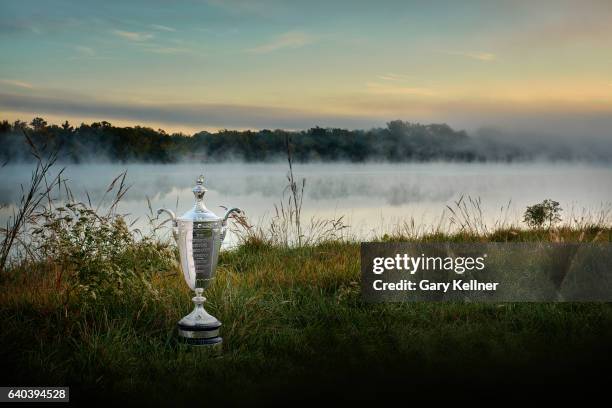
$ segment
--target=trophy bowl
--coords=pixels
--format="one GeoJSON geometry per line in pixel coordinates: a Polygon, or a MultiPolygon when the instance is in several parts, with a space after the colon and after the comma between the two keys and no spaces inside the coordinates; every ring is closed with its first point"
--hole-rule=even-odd
{"type": "Polygon", "coordinates": [[[215,276],[219,252],[227,231],[227,219],[234,212],[242,212],[237,208],[230,208],[223,217],[217,216],[204,205],[203,198],[207,190],[204,186],[204,177],[200,174],[193,189],[195,200],[193,208],[178,218],[173,211],[166,209],[157,210],[158,215],[165,211],[172,219],[172,233],[179,249],[180,263],[184,278],[187,284],[196,294],[192,299],[195,305],[194,310],[178,322],[178,335],[190,345],[211,346],[220,345],[223,339],[219,336],[221,322],[205,310],[204,303],[206,299],[203,295],[204,290],[209,286],[215,276]]]}

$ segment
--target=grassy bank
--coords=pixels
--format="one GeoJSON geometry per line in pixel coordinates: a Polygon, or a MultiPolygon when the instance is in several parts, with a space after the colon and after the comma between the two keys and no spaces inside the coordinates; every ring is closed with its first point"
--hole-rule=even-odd
{"type": "MultiPolygon", "coordinates": [[[[233,231],[241,245],[220,255],[215,282],[206,291],[207,309],[222,321],[223,348],[220,355],[211,355],[180,343],[175,323],[192,309],[191,296],[178,267],[176,246],[155,235],[165,224],[150,213],[151,233],[147,235],[130,227],[116,209],[126,190],[125,173],[114,179],[107,190],[109,206],[77,201],[60,175],[49,181],[46,172],[55,160],[40,160],[12,221],[3,229],[0,250],[0,386],[70,385],[72,400],[89,403],[138,399],[141,403],[279,403],[289,401],[325,403],[338,397],[359,402],[400,395],[410,399],[467,397],[474,399],[489,393],[506,400],[535,390],[550,399],[564,398],[577,391],[577,383],[587,383],[592,390],[605,390],[608,376],[598,374],[612,361],[612,306],[604,303],[574,304],[364,303],[360,293],[359,243],[347,237],[343,219],[302,221],[300,215],[305,182],[294,179],[290,150],[288,146],[289,167],[287,193],[268,226],[252,226],[246,218],[234,218],[233,231]]],[[[490,227],[484,224],[479,200],[461,199],[448,209],[454,230],[424,229],[409,221],[376,240],[442,242],[611,242],[612,236],[608,213],[568,220],[559,227],[554,202],[530,208],[534,228],[528,230],[500,223],[490,227]]]]}
{"type": "MultiPolygon", "coordinates": [[[[94,299],[67,292],[67,278],[58,276],[57,264],[25,264],[11,270],[2,279],[0,295],[0,345],[3,385],[71,385],[73,400],[136,398],[151,402],[279,402],[283,400],[319,400],[339,396],[359,401],[379,395],[385,390],[419,396],[424,384],[441,386],[434,396],[453,398],[474,389],[503,389],[506,384],[513,384],[515,396],[527,389],[553,384],[555,393],[588,378],[594,388],[605,379],[594,374],[609,363],[612,347],[612,307],[608,304],[368,304],[361,302],[359,290],[359,244],[332,242],[298,248],[274,246],[258,242],[247,242],[236,249],[222,254],[215,283],[207,291],[208,309],[223,322],[224,349],[220,358],[196,352],[178,342],[174,324],[191,309],[190,294],[176,267],[171,265],[162,273],[145,274],[142,265],[131,265],[144,285],[120,293],[102,292],[94,299]]],[[[422,240],[443,241],[529,241],[533,240],[610,241],[612,230],[596,228],[589,230],[526,231],[505,229],[483,237],[469,234],[423,236],[422,240]]],[[[169,256],[160,243],[149,242],[149,261],[158,256],[161,266],[169,256]]]]}

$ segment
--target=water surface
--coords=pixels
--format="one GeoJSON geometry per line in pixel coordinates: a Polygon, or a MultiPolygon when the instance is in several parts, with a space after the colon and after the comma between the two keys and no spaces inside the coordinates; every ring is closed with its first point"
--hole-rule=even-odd
{"type": "MultiPolygon", "coordinates": [[[[462,197],[480,198],[483,221],[492,227],[495,223],[520,224],[525,207],[549,198],[560,202],[565,220],[578,217],[585,213],[595,215],[612,204],[612,166],[566,163],[468,164],[464,163],[352,164],[347,163],[317,164],[295,164],[294,173],[297,180],[306,179],[302,215],[305,222],[314,217],[326,219],[343,216],[351,236],[362,239],[385,233],[406,222],[425,229],[440,225],[450,227],[450,212],[446,208],[462,197]]],[[[154,209],[165,206],[183,214],[194,202],[191,189],[198,174],[204,173],[208,190],[205,199],[208,207],[219,214],[223,213],[220,205],[242,207],[253,224],[266,224],[275,213],[274,206],[286,197],[287,167],[285,163],[261,164],[226,163],[222,164],[179,164],[175,165],[113,164],[68,165],[64,173],[76,197],[85,201],[87,191],[95,204],[101,200],[111,180],[127,169],[127,184],[131,186],[118,208],[140,227],[147,230],[148,196],[154,209]]],[[[0,213],[4,222],[21,196],[20,185],[28,183],[32,167],[22,163],[1,168],[0,199],[7,206],[0,213]]]]}

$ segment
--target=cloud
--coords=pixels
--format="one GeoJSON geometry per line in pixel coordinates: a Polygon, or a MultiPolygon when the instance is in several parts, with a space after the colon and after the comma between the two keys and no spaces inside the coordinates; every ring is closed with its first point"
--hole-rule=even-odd
{"type": "Polygon", "coordinates": [[[565,46],[576,44],[592,46],[596,45],[608,48],[612,37],[612,8],[609,0],[585,0],[581,2],[567,2],[567,4],[555,4],[556,8],[551,13],[551,7],[543,2],[526,2],[523,7],[530,7],[529,13],[535,16],[548,16],[544,18],[527,19],[526,23],[518,29],[514,27],[510,30],[504,32],[502,37],[497,40],[500,46],[534,50],[542,47],[548,49],[552,47],[565,46]]]}
{"type": "MultiPolygon", "coordinates": [[[[15,14],[11,13],[0,13],[0,33],[3,34],[55,34],[63,32],[71,32],[86,24],[80,19],[69,17],[64,17],[54,16],[55,13],[45,13],[40,11],[28,16],[27,12],[15,14]]],[[[25,4],[18,8],[22,10],[27,10],[27,5],[25,4]]]]}
{"type": "Polygon", "coordinates": [[[314,126],[362,129],[379,126],[392,119],[438,123],[445,122],[454,127],[472,129],[484,126],[491,126],[524,132],[557,134],[581,140],[585,137],[600,137],[609,140],[612,126],[612,103],[600,111],[593,111],[590,105],[574,104],[550,105],[515,104],[497,100],[469,101],[461,98],[449,100],[437,95],[433,98],[407,98],[405,93],[422,92],[417,88],[400,88],[396,95],[383,93],[377,97],[371,93],[354,94],[322,101],[321,107],[331,104],[337,109],[332,113],[322,109],[318,111],[274,106],[204,103],[151,103],[101,100],[87,95],[61,92],[49,89],[38,95],[5,91],[0,93],[0,112],[9,112],[16,118],[27,116],[56,117],[58,123],[66,119],[76,122],[83,120],[120,122],[147,125],[155,123],[167,128],[212,129],[226,128],[253,129],[306,129],[314,126]]]}
{"type": "Polygon", "coordinates": [[[302,129],[314,126],[341,126],[351,128],[363,128],[382,121],[363,115],[356,116],[337,114],[330,114],[280,107],[251,105],[192,103],[177,103],[171,104],[114,102],[97,100],[85,96],[67,95],[62,97],[54,96],[41,96],[0,93],[0,107],[7,111],[38,115],[55,115],[64,117],[99,118],[96,120],[129,120],[142,123],[161,123],[203,128],[217,127],[252,128],[256,129],[269,128],[302,129]]]}
{"type": "Polygon", "coordinates": [[[192,50],[187,48],[181,47],[150,47],[152,48],[147,48],[147,51],[154,53],[163,54],[197,54],[192,50]]]}
{"type": "Polygon", "coordinates": [[[495,54],[487,52],[446,52],[447,54],[452,55],[461,56],[485,62],[490,62],[494,61],[498,58],[495,54]]]}
{"type": "Polygon", "coordinates": [[[3,84],[15,87],[21,88],[32,89],[34,86],[30,83],[18,80],[6,79],[0,79],[0,83],[3,84]]]}
{"type": "Polygon", "coordinates": [[[39,30],[32,23],[28,21],[18,20],[10,20],[0,19],[0,33],[5,34],[26,33],[31,32],[35,33],[39,33],[39,30]]]}
{"type": "Polygon", "coordinates": [[[189,54],[202,56],[206,54],[197,51],[191,47],[181,46],[182,42],[171,42],[178,45],[167,45],[149,42],[144,43],[138,43],[142,50],[147,52],[159,54],[189,54]]]}
{"type": "Polygon", "coordinates": [[[380,75],[376,78],[386,81],[406,81],[410,79],[410,77],[406,75],[390,73],[380,75]]]}
{"type": "Polygon", "coordinates": [[[77,54],[68,58],[71,60],[98,60],[98,61],[115,59],[114,57],[106,55],[107,56],[99,55],[95,49],[87,46],[77,45],[73,47],[77,52],[77,54]]]}
{"type": "Polygon", "coordinates": [[[134,32],[119,30],[113,30],[112,33],[120,37],[131,41],[140,42],[149,40],[153,38],[153,34],[149,33],[141,32],[134,32]]]}
{"type": "Polygon", "coordinates": [[[283,49],[292,49],[299,48],[314,42],[314,38],[306,33],[299,31],[290,31],[278,36],[269,42],[253,48],[246,51],[253,53],[268,53],[283,49]]]}
{"type": "Polygon", "coordinates": [[[269,17],[272,14],[278,15],[279,11],[286,10],[291,7],[281,0],[205,0],[209,5],[220,8],[227,12],[235,14],[253,14],[259,16],[265,16],[269,17]]]}
{"type": "Polygon", "coordinates": [[[76,47],[75,45],[75,50],[81,54],[87,56],[95,56],[96,54],[96,52],[90,47],[78,45],[76,47]]]}
{"type": "Polygon", "coordinates": [[[156,30],[170,32],[174,32],[177,30],[173,28],[168,26],[155,24],[152,24],[151,27],[152,28],[156,30]]]}
{"type": "Polygon", "coordinates": [[[382,95],[402,95],[425,96],[435,96],[437,93],[433,90],[428,88],[420,87],[413,87],[397,86],[389,84],[374,83],[370,82],[366,84],[368,93],[382,95]]]}

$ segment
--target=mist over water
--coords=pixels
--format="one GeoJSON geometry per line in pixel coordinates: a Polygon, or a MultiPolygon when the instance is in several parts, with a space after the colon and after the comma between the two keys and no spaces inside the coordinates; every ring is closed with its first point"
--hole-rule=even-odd
{"type": "MultiPolygon", "coordinates": [[[[520,223],[525,207],[549,198],[561,202],[564,222],[570,217],[609,208],[612,202],[612,166],[571,163],[517,163],[513,164],[491,163],[486,164],[432,162],[428,163],[373,164],[352,164],[346,163],[293,165],[297,180],[306,179],[302,215],[307,223],[313,216],[327,219],[344,216],[352,237],[363,239],[390,232],[400,223],[413,221],[427,230],[448,222],[448,211],[444,209],[463,195],[481,199],[484,221],[491,226],[496,222],[520,223]],[[502,209],[510,203],[508,210],[502,209]]],[[[283,199],[288,168],[285,163],[249,164],[237,163],[164,165],[156,164],[109,164],[67,165],[64,174],[76,198],[85,201],[87,191],[95,204],[100,202],[111,180],[127,169],[126,183],[131,186],[118,208],[130,220],[136,220],[135,226],[146,230],[148,209],[146,197],[150,199],[153,209],[163,207],[175,210],[180,215],[193,205],[192,187],[198,174],[204,173],[208,191],[204,199],[208,208],[220,215],[224,212],[220,205],[244,208],[252,224],[267,223],[274,214],[274,205],[283,199]]],[[[0,221],[5,222],[21,195],[20,183],[27,187],[32,169],[30,164],[8,165],[1,169],[0,203],[9,206],[0,211],[0,221]]]]}

